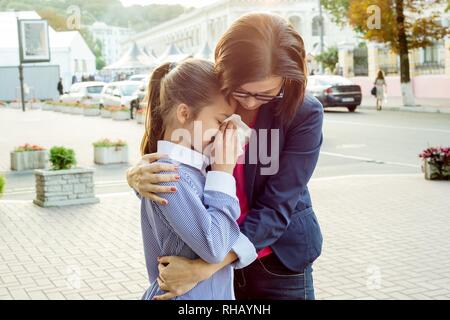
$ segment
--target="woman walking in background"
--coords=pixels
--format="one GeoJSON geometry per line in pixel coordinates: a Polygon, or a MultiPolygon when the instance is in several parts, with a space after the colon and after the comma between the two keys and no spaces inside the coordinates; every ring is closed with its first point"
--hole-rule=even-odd
{"type": "Polygon", "coordinates": [[[384,75],[382,70],[379,70],[377,77],[374,83],[376,90],[376,107],[378,111],[381,111],[383,102],[386,98],[386,93],[387,86],[384,75]]]}

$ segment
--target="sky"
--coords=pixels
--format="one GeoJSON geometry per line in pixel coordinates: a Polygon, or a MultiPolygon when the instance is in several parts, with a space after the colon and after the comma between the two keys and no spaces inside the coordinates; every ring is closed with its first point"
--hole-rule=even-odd
{"type": "Polygon", "coordinates": [[[187,7],[202,7],[210,4],[217,1],[218,0],[120,0],[121,2],[124,6],[128,6],[138,4],[136,5],[158,4],[179,4],[183,5],[187,7]]]}

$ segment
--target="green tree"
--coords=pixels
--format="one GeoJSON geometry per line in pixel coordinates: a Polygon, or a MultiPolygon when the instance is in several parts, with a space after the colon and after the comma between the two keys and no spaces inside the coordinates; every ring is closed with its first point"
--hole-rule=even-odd
{"type": "Polygon", "coordinates": [[[322,0],[325,9],[330,12],[338,23],[348,23],[367,40],[383,43],[387,44],[400,58],[400,76],[403,101],[403,105],[415,105],[409,69],[409,50],[431,46],[434,42],[442,39],[449,34],[449,29],[440,23],[441,12],[445,7],[446,0],[425,1],[421,0],[322,0]]]}
{"type": "Polygon", "coordinates": [[[325,51],[315,57],[316,60],[320,63],[326,68],[330,69],[330,70],[333,74],[335,71],[336,64],[338,63],[338,48],[335,46],[329,48],[325,51]]]}

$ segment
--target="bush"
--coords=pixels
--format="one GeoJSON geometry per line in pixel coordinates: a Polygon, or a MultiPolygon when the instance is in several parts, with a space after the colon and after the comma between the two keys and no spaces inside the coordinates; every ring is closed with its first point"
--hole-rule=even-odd
{"type": "Polygon", "coordinates": [[[62,147],[55,146],[50,149],[50,159],[49,159],[52,164],[52,169],[55,170],[60,170],[69,169],[74,165],[76,164],[75,154],[73,150],[74,149],[69,149],[62,147]]]}
{"type": "Polygon", "coordinates": [[[5,179],[3,175],[0,175],[0,196],[3,192],[5,183],[5,179]]]}
{"type": "Polygon", "coordinates": [[[127,145],[126,141],[120,140],[120,139],[116,141],[112,141],[106,138],[104,139],[102,139],[95,142],[93,144],[94,147],[120,147],[125,146],[127,145]]]}

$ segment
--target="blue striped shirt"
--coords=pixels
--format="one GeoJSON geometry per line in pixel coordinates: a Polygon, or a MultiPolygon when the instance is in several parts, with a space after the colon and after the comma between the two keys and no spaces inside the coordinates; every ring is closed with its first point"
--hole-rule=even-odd
{"type": "MultiPolygon", "coordinates": [[[[206,173],[205,169],[209,162],[204,155],[183,146],[166,141],[158,141],[158,152],[168,154],[168,158],[159,160],[159,162],[179,164],[180,181],[173,183],[161,183],[161,185],[173,185],[177,186],[177,192],[162,195],[168,200],[168,205],[161,205],[141,196],[136,192],[137,196],[141,199],[141,223],[146,263],[150,284],[149,288],[144,294],[143,299],[150,299],[165,292],[159,288],[157,281],[159,275],[157,257],[173,255],[185,257],[191,259],[200,258],[209,263],[220,263],[230,251],[234,251],[239,258],[236,262],[221,269],[208,279],[201,282],[185,294],[176,298],[193,300],[208,299],[220,299],[225,300],[234,299],[233,282],[233,268],[243,268],[255,260],[257,255],[253,244],[242,234],[236,221],[240,214],[239,202],[236,196],[235,181],[233,176],[227,173],[218,171],[210,171],[206,173]]],[[[172,172],[161,172],[166,175],[172,172]]]]}

